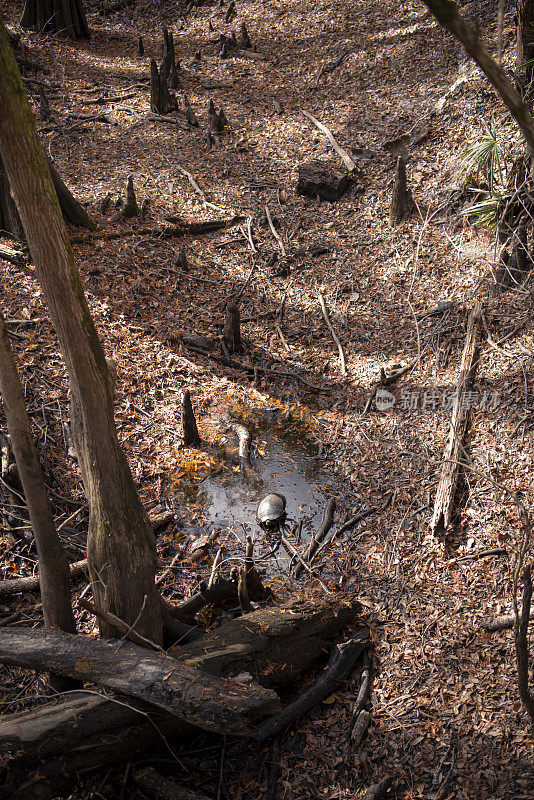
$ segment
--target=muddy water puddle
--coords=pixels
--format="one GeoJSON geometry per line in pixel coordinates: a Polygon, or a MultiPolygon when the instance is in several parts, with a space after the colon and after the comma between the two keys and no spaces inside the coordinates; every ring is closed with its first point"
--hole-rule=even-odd
{"type": "MultiPolygon", "coordinates": [[[[244,423],[252,433],[251,468],[240,469],[237,436],[214,418],[214,424],[220,428],[215,444],[209,448],[216,457],[209,474],[201,480],[193,480],[182,485],[182,489],[175,497],[176,506],[188,504],[196,522],[194,526],[196,535],[214,528],[220,528],[222,538],[229,544],[233,541],[238,548],[249,534],[255,541],[264,543],[265,535],[257,523],[256,512],[259,500],[270,491],[285,495],[287,516],[286,529],[290,529],[296,521],[303,520],[301,541],[305,542],[320,524],[327,499],[331,496],[332,478],[326,474],[318,446],[308,435],[307,428],[297,421],[287,418],[281,413],[247,409],[246,414],[232,415],[234,420],[244,423]]],[[[184,527],[191,529],[184,517],[184,527]]],[[[189,514],[189,522],[194,521],[189,514]]]]}

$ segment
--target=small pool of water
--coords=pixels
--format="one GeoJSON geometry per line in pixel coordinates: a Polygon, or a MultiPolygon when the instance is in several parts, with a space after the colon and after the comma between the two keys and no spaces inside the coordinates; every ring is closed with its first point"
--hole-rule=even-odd
{"type": "Polygon", "coordinates": [[[222,455],[217,470],[199,483],[186,487],[183,496],[175,499],[203,508],[202,516],[206,525],[218,527],[232,533],[243,542],[248,534],[255,539],[263,538],[264,534],[255,519],[258,501],[268,492],[278,492],[286,497],[287,527],[303,519],[302,537],[304,541],[319,526],[327,500],[325,489],[329,482],[327,475],[322,470],[322,462],[318,447],[307,435],[304,427],[295,421],[282,419],[280,415],[270,415],[258,410],[257,414],[248,410],[246,423],[252,434],[251,460],[252,468],[242,471],[238,465],[238,448],[236,435],[231,431],[225,432],[219,440],[222,455]]]}

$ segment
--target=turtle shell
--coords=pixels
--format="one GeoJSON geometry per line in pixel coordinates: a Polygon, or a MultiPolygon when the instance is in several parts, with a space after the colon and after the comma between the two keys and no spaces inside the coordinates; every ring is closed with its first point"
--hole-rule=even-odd
{"type": "Polygon", "coordinates": [[[283,519],[285,515],[286,499],[283,495],[276,493],[270,493],[260,500],[257,510],[257,518],[261,527],[268,528],[276,528],[283,519]]]}

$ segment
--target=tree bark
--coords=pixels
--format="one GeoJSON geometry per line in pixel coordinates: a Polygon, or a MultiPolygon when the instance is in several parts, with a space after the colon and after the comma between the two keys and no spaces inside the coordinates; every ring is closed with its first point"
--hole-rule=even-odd
{"type": "Polygon", "coordinates": [[[42,671],[49,670],[61,675],[89,681],[156,706],[204,730],[239,736],[250,735],[253,731],[251,723],[279,710],[279,700],[276,693],[255,683],[243,684],[226,678],[222,679],[196,669],[175,658],[154,652],[130,643],[115,641],[110,642],[43,629],[16,629],[0,627],[0,662],[42,671]]]}
{"type": "MultiPolygon", "coordinates": [[[[43,292],[67,368],[71,392],[72,430],[90,512],[88,538],[88,561],[95,602],[131,625],[135,623],[137,632],[158,644],[163,642],[163,624],[159,595],[155,583],[155,539],[146,512],[141,503],[125,456],[118,441],[113,412],[113,380],[86,300],[46,161],[4,24],[0,19],[0,152],[43,292]]],[[[101,624],[101,632],[109,637],[114,632],[101,624]]]]}
{"type": "Polygon", "coordinates": [[[201,439],[199,433],[191,401],[189,389],[185,389],[182,393],[181,398],[181,416],[183,436],[183,442],[186,447],[197,446],[201,443],[201,439]]]}
{"type": "Polygon", "coordinates": [[[407,216],[414,210],[414,202],[410,191],[407,186],[406,165],[404,158],[400,155],[397,160],[396,170],[393,184],[393,188],[390,209],[390,224],[392,227],[399,224],[407,216]]]}
{"type": "MultiPolygon", "coordinates": [[[[134,760],[141,753],[166,747],[162,737],[193,736],[196,729],[171,714],[135,701],[127,705],[103,696],[80,693],[69,696],[58,705],[50,705],[5,717],[0,725],[0,761],[7,773],[7,800],[28,800],[56,796],[55,788],[59,785],[72,783],[78,771],[96,770],[106,765],[134,760]],[[38,776],[31,775],[38,765],[38,776]]],[[[311,601],[298,601],[281,608],[267,608],[225,623],[199,641],[173,649],[172,654],[200,674],[206,672],[223,678],[246,671],[264,686],[273,687],[292,684],[301,673],[325,655],[346,626],[353,623],[360,609],[355,596],[332,597],[311,601]]]]}
{"type": "Polygon", "coordinates": [[[516,69],[529,83],[532,78],[534,73],[534,64],[528,64],[526,63],[534,60],[534,0],[517,0],[517,33],[516,56],[516,69]]]}
{"type": "Polygon", "coordinates": [[[21,23],[21,27],[35,29],[40,32],[52,32],[76,40],[90,37],[90,34],[84,9],[83,0],[26,0],[21,23]]]}
{"type": "MultiPolygon", "coordinates": [[[[65,184],[51,159],[47,159],[48,165],[63,217],[66,222],[95,231],[97,226],[90,218],[83,207],[74,197],[65,184]]],[[[22,225],[15,204],[11,195],[8,179],[0,156],[0,229],[21,240],[24,235],[22,225]]]]}
{"type": "Polygon", "coordinates": [[[0,156],[0,232],[6,233],[18,239],[22,238],[23,232],[19,216],[17,212],[15,204],[11,195],[8,179],[0,156]]]}
{"type": "Polygon", "coordinates": [[[61,211],[65,221],[77,226],[85,228],[89,230],[96,230],[97,226],[95,222],[90,218],[81,204],[74,197],[64,182],[51,159],[47,158],[47,160],[53,184],[56,191],[61,211]]]}
{"type": "Polygon", "coordinates": [[[534,121],[527,107],[507,76],[504,70],[491,56],[482,43],[477,32],[472,28],[460,14],[456,3],[451,0],[423,0],[425,4],[441,24],[446,28],[461,42],[465,49],[480,67],[499,94],[520,128],[526,141],[531,157],[534,158],[534,121]]]}
{"type": "Polygon", "coordinates": [[[0,313],[0,387],[12,446],[31,521],[38,556],[41,593],[45,626],[75,633],[76,628],[71,605],[69,565],[65,551],[56,530],[28,420],[22,388],[13,357],[4,318],[0,313]]]}
{"type": "Polygon", "coordinates": [[[441,535],[446,532],[451,522],[454,505],[454,501],[460,469],[459,461],[462,453],[469,416],[469,407],[465,400],[466,394],[470,389],[476,368],[476,356],[478,344],[479,325],[482,311],[480,303],[476,302],[468,317],[466,336],[459,375],[455,393],[448,440],[444,453],[442,470],[435,500],[433,516],[431,522],[431,530],[434,535],[441,535]]]}
{"type": "Polygon", "coordinates": [[[177,109],[177,103],[175,95],[170,93],[167,85],[167,81],[164,68],[159,72],[155,60],[151,59],[150,89],[150,106],[152,111],[156,114],[164,116],[172,111],[177,109]]]}

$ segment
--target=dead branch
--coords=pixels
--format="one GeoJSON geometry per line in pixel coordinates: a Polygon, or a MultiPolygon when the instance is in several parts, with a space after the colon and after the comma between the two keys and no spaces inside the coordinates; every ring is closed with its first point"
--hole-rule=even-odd
{"type": "MultiPolygon", "coordinates": [[[[304,561],[310,563],[313,556],[332,526],[337,503],[333,497],[327,503],[324,511],[321,524],[317,531],[312,537],[309,543],[303,558],[304,561]]],[[[299,563],[295,565],[294,572],[295,577],[299,577],[303,569],[302,565],[299,563]]]]}
{"type": "Polygon", "coordinates": [[[339,353],[341,372],[344,377],[347,372],[346,367],[344,351],[341,343],[331,323],[322,293],[318,292],[318,297],[322,313],[326,323],[334,341],[337,346],[339,353]]]}
{"type": "Polygon", "coordinates": [[[465,401],[465,395],[472,383],[476,368],[476,357],[478,341],[479,327],[482,311],[481,305],[477,302],[469,314],[464,347],[451,418],[449,438],[444,453],[444,461],[436,495],[433,517],[431,523],[431,530],[434,535],[445,534],[450,524],[454,506],[454,498],[459,475],[459,467],[458,458],[464,446],[464,441],[469,418],[469,409],[465,401]]]}
{"type": "Polygon", "coordinates": [[[338,143],[329,129],[312,115],[301,108],[301,113],[313,123],[328,139],[332,147],[341,159],[350,173],[354,172],[357,168],[356,164],[349,155],[338,143]]]}
{"type": "Polygon", "coordinates": [[[266,216],[270,229],[280,248],[281,254],[283,258],[286,258],[286,252],[285,247],[280,236],[276,230],[274,226],[270,212],[268,207],[266,204],[265,208],[265,212],[266,216]]]}
{"type": "MultiPolygon", "coordinates": [[[[488,618],[483,620],[479,623],[479,627],[486,632],[496,632],[514,628],[515,618],[515,614],[509,614],[505,615],[501,615],[493,618],[488,618]]],[[[534,609],[530,613],[530,619],[534,620],[534,609]]]]}
{"type": "Polygon", "coordinates": [[[121,633],[128,639],[139,646],[155,650],[159,652],[163,652],[163,648],[139,634],[129,625],[112,613],[98,607],[94,604],[84,598],[78,598],[77,605],[107,623],[121,633]]]}
{"type": "Polygon", "coordinates": [[[360,628],[351,639],[344,643],[335,645],[332,649],[328,664],[316,681],[312,684],[295,700],[284,708],[282,712],[260,724],[255,738],[261,742],[271,739],[312,709],[318,703],[334,691],[348,675],[364,650],[369,647],[370,642],[368,629],[360,628]]]}

